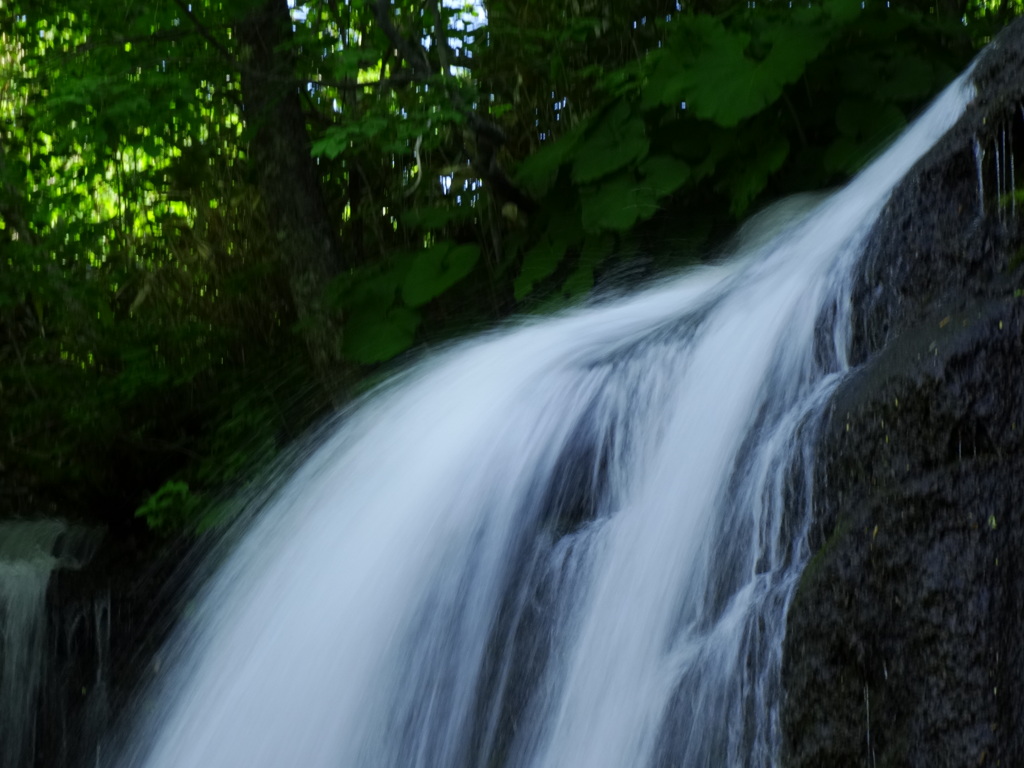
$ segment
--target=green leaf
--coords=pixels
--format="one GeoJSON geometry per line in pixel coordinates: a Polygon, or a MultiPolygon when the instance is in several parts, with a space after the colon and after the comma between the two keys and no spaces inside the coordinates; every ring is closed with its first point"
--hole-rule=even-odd
{"type": "Polygon", "coordinates": [[[700,59],[701,72],[691,71],[686,73],[682,90],[689,96],[688,100],[695,115],[726,127],[735,125],[743,119],[758,112],[778,97],[782,90],[773,78],[765,76],[763,68],[743,55],[743,40],[736,40],[732,46],[717,49],[700,59]]]}
{"type": "MultiPolygon", "coordinates": [[[[675,104],[684,101],[697,117],[710,120],[724,127],[730,127],[757,113],[779,98],[785,85],[794,81],[801,76],[807,64],[821,53],[828,39],[818,28],[790,23],[768,28],[760,42],[770,45],[769,53],[760,60],[749,57],[747,51],[753,41],[751,35],[745,32],[727,29],[720,20],[694,16],[694,30],[699,29],[699,50],[690,61],[677,60],[678,69],[670,74],[670,69],[662,69],[658,74],[662,93],[659,100],[664,104],[675,104]]],[[[673,62],[667,57],[662,67],[670,68],[673,62]]]]}
{"type": "Polygon", "coordinates": [[[556,140],[545,145],[531,155],[520,165],[516,175],[516,181],[527,193],[537,198],[541,197],[548,191],[555,180],[562,162],[566,153],[566,147],[561,140],[556,140]]]}
{"type": "Polygon", "coordinates": [[[517,300],[522,299],[540,282],[552,274],[583,239],[584,235],[580,221],[580,212],[575,195],[567,188],[550,197],[550,205],[543,214],[547,217],[547,224],[538,242],[523,255],[523,260],[513,285],[514,294],[517,300]]]}
{"type": "MultiPolygon", "coordinates": [[[[326,129],[322,137],[312,143],[310,151],[313,156],[324,156],[333,159],[347,151],[357,141],[374,140],[392,126],[392,121],[378,115],[365,115],[357,122],[332,126],[326,129]]],[[[403,141],[401,148],[405,149],[403,141]]]]}
{"type": "Polygon", "coordinates": [[[644,183],[650,187],[655,198],[659,198],[670,194],[686,183],[690,176],[690,167],[687,163],[665,155],[650,156],[641,164],[639,169],[644,179],[644,183]]]}
{"type": "Polygon", "coordinates": [[[342,81],[347,78],[355,78],[361,69],[365,69],[374,64],[368,52],[360,48],[335,49],[323,62],[324,69],[329,71],[337,81],[342,81]]]}
{"type": "Polygon", "coordinates": [[[165,533],[181,529],[190,518],[197,501],[192,495],[188,483],[180,481],[168,481],[155,492],[135,511],[134,516],[138,518],[144,518],[148,527],[152,530],[165,533]]]}
{"type": "Polygon", "coordinates": [[[560,167],[571,154],[579,142],[581,131],[577,129],[557,139],[546,143],[521,163],[515,175],[515,179],[518,185],[535,198],[540,198],[549,190],[557,178],[560,167]]]}
{"type": "Polygon", "coordinates": [[[735,165],[736,171],[730,176],[726,177],[721,186],[725,188],[731,198],[730,211],[737,219],[745,214],[750,204],[764,189],[770,176],[781,167],[789,153],[790,145],[785,136],[768,134],[757,148],[756,153],[735,165]]]}
{"type": "Polygon", "coordinates": [[[620,101],[610,110],[580,146],[576,149],[572,172],[572,178],[575,183],[585,183],[599,179],[645,156],[649,148],[645,124],[642,118],[632,114],[628,102],[620,101]]]}
{"type": "Polygon", "coordinates": [[[328,306],[348,312],[352,311],[353,307],[365,305],[387,308],[394,303],[397,289],[405,273],[405,263],[401,263],[382,269],[377,265],[343,274],[331,281],[324,290],[324,299],[328,306]]]}
{"type": "Polygon", "coordinates": [[[660,106],[678,104],[681,93],[678,78],[679,73],[686,65],[675,46],[653,50],[648,56],[649,75],[642,91],[640,105],[643,110],[648,111],[660,106]]]}
{"type": "Polygon", "coordinates": [[[551,275],[565,256],[568,245],[564,242],[559,242],[546,238],[542,242],[527,251],[524,255],[522,267],[514,282],[513,288],[516,300],[520,300],[526,296],[538,282],[551,275]]]}
{"type": "Polygon", "coordinates": [[[443,242],[426,249],[416,255],[402,285],[402,298],[409,307],[421,306],[439,295],[469,274],[479,258],[480,248],[475,244],[454,245],[449,242],[443,242]]]}
{"type": "Polygon", "coordinates": [[[332,160],[349,148],[351,140],[351,135],[349,131],[340,127],[333,126],[326,130],[323,137],[313,142],[310,151],[313,157],[324,155],[332,160]]]}
{"type": "Polygon", "coordinates": [[[586,232],[595,233],[605,230],[626,231],[638,221],[651,217],[657,211],[656,197],[651,187],[637,182],[632,174],[622,173],[598,186],[589,186],[581,190],[582,216],[583,227],[586,232]]]}
{"type": "Polygon", "coordinates": [[[379,314],[372,312],[365,316],[354,313],[346,324],[343,345],[343,352],[347,358],[357,363],[368,364],[386,361],[406,350],[412,345],[421,319],[419,313],[407,307],[392,307],[379,314]]]}
{"type": "Polygon", "coordinates": [[[830,37],[817,25],[782,23],[766,30],[764,37],[772,46],[762,65],[771,72],[772,77],[778,81],[779,85],[785,85],[797,81],[803,74],[808,64],[819,56],[828,44],[830,37]]]}
{"type": "Polygon", "coordinates": [[[588,236],[584,243],[578,264],[575,269],[562,285],[562,293],[567,299],[590,291],[593,287],[595,270],[607,257],[611,252],[615,242],[612,236],[606,234],[599,236],[588,236]]]}

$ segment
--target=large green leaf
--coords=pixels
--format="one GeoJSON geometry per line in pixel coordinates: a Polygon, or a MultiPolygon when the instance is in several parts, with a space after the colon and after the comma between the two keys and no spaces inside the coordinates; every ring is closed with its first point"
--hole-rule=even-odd
{"type": "Polygon", "coordinates": [[[586,187],[581,190],[582,220],[584,230],[589,233],[596,233],[603,230],[626,231],[638,221],[648,218],[657,211],[656,196],[651,187],[638,182],[631,173],[621,173],[601,184],[586,187]]]}
{"type": "Polygon", "coordinates": [[[774,134],[765,137],[757,152],[734,165],[733,173],[725,176],[719,186],[730,195],[730,211],[736,219],[745,214],[750,204],[764,189],[770,176],[781,167],[787,156],[790,148],[788,140],[782,135],[774,134]]]}
{"type": "Polygon", "coordinates": [[[592,130],[589,136],[576,148],[571,177],[575,183],[585,183],[599,179],[645,156],[649,148],[645,124],[640,116],[632,114],[630,106],[626,101],[619,101],[592,130]]]}
{"type": "Polygon", "coordinates": [[[528,193],[537,198],[542,197],[556,180],[560,168],[579,141],[581,133],[578,129],[556,140],[549,141],[522,162],[515,175],[516,182],[528,193]]]}
{"type": "Polygon", "coordinates": [[[741,120],[758,112],[781,95],[782,81],[763,65],[746,58],[743,51],[749,40],[746,35],[737,35],[724,39],[722,43],[700,57],[694,68],[680,74],[681,90],[688,98],[689,106],[697,117],[711,120],[725,127],[735,125],[741,120]]]}
{"type": "Polygon", "coordinates": [[[551,275],[565,256],[568,247],[565,242],[546,238],[525,253],[520,271],[514,282],[513,289],[516,300],[520,300],[526,296],[538,282],[551,275]]]}
{"type": "Polygon", "coordinates": [[[403,282],[402,289],[402,298],[409,307],[418,307],[435,298],[469,274],[479,258],[480,247],[474,243],[458,245],[448,242],[443,242],[426,249],[416,255],[403,282]]]}
{"type": "Polygon", "coordinates": [[[643,110],[648,111],[660,106],[678,103],[680,94],[678,77],[679,72],[687,65],[681,56],[681,52],[677,47],[673,46],[654,50],[648,56],[649,74],[641,95],[640,105],[643,110]]]}
{"type": "Polygon", "coordinates": [[[594,271],[610,254],[614,245],[614,238],[607,234],[597,236],[589,235],[584,242],[579,261],[574,270],[563,284],[561,290],[564,297],[571,298],[589,291],[594,287],[594,271]]]}
{"type": "Polygon", "coordinates": [[[411,346],[421,319],[419,313],[407,307],[393,307],[382,311],[374,311],[368,307],[365,314],[355,312],[351,314],[345,327],[345,334],[343,342],[343,352],[347,358],[357,363],[368,364],[386,361],[406,350],[411,346]]]}
{"type": "Polygon", "coordinates": [[[820,55],[829,42],[830,36],[820,25],[798,25],[782,23],[767,29],[762,37],[772,45],[770,51],[763,61],[763,67],[770,71],[771,77],[781,86],[797,81],[803,74],[809,63],[820,55]]]}
{"type": "Polygon", "coordinates": [[[324,288],[324,299],[328,306],[349,313],[355,308],[364,306],[386,308],[394,304],[397,291],[409,267],[412,256],[401,254],[389,265],[372,264],[360,269],[351,270],[335,278],[324,288]]]}
{"type": "Polygon", "coordinates": [[[663,57],[654,74],[656,87],[661,90],[657,100],[663,104],[685,103],[695,116],[728,128],[757,113],[780,97],[784,86],[799,78],[809,62],[821,53],[828,39],[816,26],[801,27],[790,23],[766,29],[758,42],[762,46],[768,46],[768,53],[760,59],[747,55],[752,43],[752,34],[739,30],[726,28],[720,20],[698,15],[688,24],[698,52],[688,57],[663,57]]]}
{"type": "Polygon", "coordinates": [[[539,240],[523,254],[522,262],[513,284],[514,297],[520,301],[535,288],[537,284],[554,273],[570,252],[574,251],[585,236],[580,224],[580,213],[576,200],[567,187],[566,194],[555,194],[545,214],[547,221],[539,240]]]}
{"type": "Polygon", "coordinates": [[[721,128],[705,121],[689,119],[679,120],[671,145],[672,155],[689,164],[691,168],[689,182],[695,183],[714,173],[718,163],[732,152],[735,144],[735,130],[721,128]]]}
{"type": "Polygon", "coordinates": [[[670,194],[683,185],[690,178],[690,166],[686,163],[671,156],[660,155],[648,157],[642,164],[639,169],[643,176],[644,184],[651,188],[653,195],[657,198],[670,194]]]}

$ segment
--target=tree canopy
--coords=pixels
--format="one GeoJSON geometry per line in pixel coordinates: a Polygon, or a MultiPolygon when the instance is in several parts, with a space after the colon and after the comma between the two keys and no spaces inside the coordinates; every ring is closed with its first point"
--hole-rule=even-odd
{"type": "Polygon", "coordinates": [[[125,525],[137,514],[158,532],[207,526],[225,511],[219,500],[372,372],[395,357],[518,312],[538,312],[584,296],[627,263],[649,269],[694,260],[750,211],[779,196],[842,183],[1020,9],[1020,0],[677,2],[673,0],[487,0],[479,4],[434,0],[160,0],[0,0],[0,487],[13,514],[34,514],[50,508],[125,525]]]}

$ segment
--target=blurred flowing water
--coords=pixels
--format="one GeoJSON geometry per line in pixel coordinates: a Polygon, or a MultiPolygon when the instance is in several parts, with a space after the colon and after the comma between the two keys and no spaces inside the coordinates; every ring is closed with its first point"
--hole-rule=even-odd
{"type": "Polygon", "coordinates": [[[102,537],[102,531],[71,525],[56,519],[0,521],[0,768],[23,768],[34,765],[37,750],[38,700],[49,672],[51,629],[47,613],[47,593],[52,575],[58,569],[79,569],[93,557],[102,537]]]}
{"type": "Polygon", "coordinates": [[[806,212],[770,211],[724,263],[687,272],[633,296],[484,335],[414,366],[362,401],[275,492],[199,596],[164,657],[172,663],[118,757],[118,765],[157,768],[385,767],[620,768],[642,766],[769,766],[777,756],[780,657],[787,605],[806,559],[813,447],[820,414],[847,367],[850,286],[864,238],[895,183],[958,117],[973,91],[962,77],[884,154],[849,185],[806,212]]]}

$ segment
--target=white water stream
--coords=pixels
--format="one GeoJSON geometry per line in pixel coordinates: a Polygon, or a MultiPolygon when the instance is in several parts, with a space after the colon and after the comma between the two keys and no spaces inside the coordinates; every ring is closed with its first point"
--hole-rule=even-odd
{"type": "Polygon", "coordinates": [[[867,171],[804,217],[774,224],[781,232],[720,265],[694,270],[629,298],[484,335],[415,366],[362,402],[281,487],[206,588],[166,654],[175,661],[118,764],[154,768],[630,768],[650,766],[769,766],[777,755],[780,657],[786,607],[806,557],[812,456],[817,418],[847,366],[850,276],[865,236],[895,183],[956,119],[972,93],[962,78],[867,171]]]}
{"type": "Polygon", "coordinates": [[[43,519],[32,521],[12,520],[0,521],[0,768],[21,768],[32,763],[35,751],[37,698],[47,672],[47,590],[53,572],[58,569],[78,569],[92,558],[102,537],[101,531],[70,525],[58,519],[43,519]]]}

